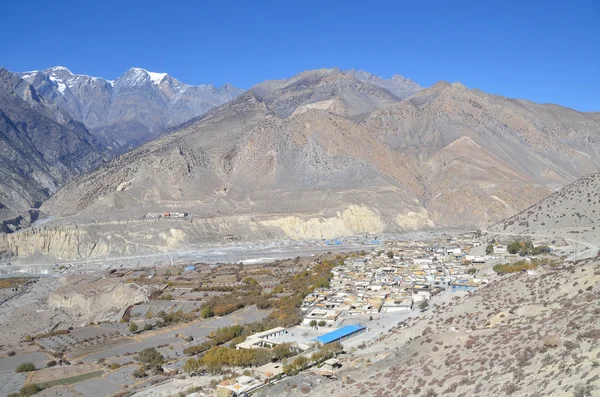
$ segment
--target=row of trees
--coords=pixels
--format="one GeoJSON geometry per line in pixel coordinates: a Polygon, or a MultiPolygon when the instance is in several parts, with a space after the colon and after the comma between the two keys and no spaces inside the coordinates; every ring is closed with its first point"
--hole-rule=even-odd
{"type": "Polygon", "coordinates": [[[272,320],[267,319],[265,321],[250,323],[242,325],[234,325],[217,329],[209,335],[210,340],[197,345],[187,347],[184,349],[184,353],[190,356],[199,354],[204,352],[215,346],[218,346],[230,342],[230,347],[235,347],[235,345],[244,341],[246,337],[255,333],[264,331],[273,327],[272,320]]]}
{"type": "Polygon", "coordinates": [[[503,274],[519,272],[523,270],[529,270],[534,269],[538,266],[537,263],[532,262],[528,262],[524,260],[518,262],[503,264],[498,264],[493,267],[494,271],[499,274],[503,274]]]}
{"type": "Polygon", "coordinates": [[[287,375],[294,375],[305,369],[312,364],[317,365],[335,356],[343,351],[343,347],[340,342],[336,342],[324,345],[317,352],[313,353],[309,360],[307,357],[301,356],[296,357],[292,362],[283,366],[283,372],[287,375]]]}
{"type": "Polygon", "coordinates": [[[242,349],[236,350],[235,348],[223,346],[215,346],[208,350],[202,357],[189,359],[183,366],[183,371],[190,373],[199,372],[204,369],[211,373],[215,374],[220,373],[224,367],[243,367],[260,366],[272,361],[280,361],[295,354],[293,350],[289,344],[284,343],[276,346],[272,349],[242,349]]]}
{"type": "Polygon", "coordinates": [[[517,253],[521,256],[538,255],[551,252],[550,248],[546,246],[534,246],[532,242],[528,241],[514,241],[507,246],[507,251],[512,254],[517,254],[517,253]]]}

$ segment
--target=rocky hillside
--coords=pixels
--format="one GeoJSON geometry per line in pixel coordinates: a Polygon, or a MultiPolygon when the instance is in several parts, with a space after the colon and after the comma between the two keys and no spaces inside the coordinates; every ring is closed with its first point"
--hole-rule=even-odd
{"type": "MultiPolygon", "coordinates": [[[[188,123],[180,129],[124,155],[65,187],[44,205],[44,211],[58,218],[46,227],[60,226],[62,233],[78,224],[78,233],[88,233],[91,247],[103,246],[104,242],[127,241],[126,247],[108,248],[101,252],[177,249],[191,244],[228,239],[257,240],[289,238],[296,239],[319,239],[363,233],[376,234],[428,228],[479,227],[494,223],[524,209],[580,177],[600,170],[600,145],[596,145],[600,123],[594,117],[570,109],[505,98],[445,82],[421,90],[404,100],[382,87],[334,68],[305,72],[289,79],[260,83],[240,97],[188,123]],[[192,213],[189,221],[142,221],[145,213],[175,211],[192,213]],[[172,242],[165,246],[157,236],[164,236],[172,242]]],[[[39,241],[32,233],[11,239],[9,252],[30,252],[39,241]]]]}
{"type": "Polygon", "coordinates": [[[572,244],[574,258],[595,256],[600,249],[600,173],[586,176],[563,188],[523,211],[494,225],[489,228],[489,234],[516,235],[521,235],[562,237],[572,244]]]}
{"type": "Polygon", "coordinates": [[[140,68],[131,68],[116,80],[110,81],[103,78],[74,74],[64,67],[58,66],[46,70],[20,73],[18,75],[35,87],[38,92],[57,107],[88,127],[92,133],[101,138],[116,141],[116,147],[122,152],[143,143],[174,126],[205,113],[209,110],[238,96],[244,91],[227,84],[217,88],[211,85],[192,86],[182,83],[165,73],[153,73],[140,68]]]}
{"type": "Polygon", "coordinates": [[[437,305],[419,318],[407,321],[392,329],[372,344],[342,358],[342,371],[332,380],[312,375],[292,377],[262,391],[261,396],[281,396],[324,395],[354,397],[365,396],[421,396],[425,397],[446,396],[502,396],[526,397],[538,396],[596,396],[600,390],[600,316],[600,307],[597,302],[600,262],[596,259],[565,268],[538,269],[537,275],[532,276],[522,273],[506,276],[470,295],[437,305]]]}
{"type": "MultiPolygon", "coordinates": [[[[84,126],[56,107],[37,92],[35,88],[5,69],[0,70],[0,221],[15,219],[15,222],[2,223],[0,231],[10,231],[11,223],[27,221],[20,215],[32,208],[37,207],[63,184],[76,175],[92,169],[104,162],[104,153],[106,149],[84,126]]],[[[31,220],[31,213],[24,215],[31,220]]]]}
{"type": "Polygon", "coordinates": [[[516,215],[502,221],[490,227],[490,231],[502,231],[516,233],[538,232],[551,229],[560,228],[600,228],[600,172],[582,178],[570,184],[516,215]]]}

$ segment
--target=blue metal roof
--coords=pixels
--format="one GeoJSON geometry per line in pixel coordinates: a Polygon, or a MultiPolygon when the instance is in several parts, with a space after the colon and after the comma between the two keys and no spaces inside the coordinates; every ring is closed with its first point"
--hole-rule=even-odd
{"type": "Polygon", "coordinates": [[[325,344],[332,342],[353,334],[359,331],[366,329],[366,327],[359,324],[353,324],[351,325],[347,325],[343,327],[329,333],[319,336],[315,340],[325,344]]]}

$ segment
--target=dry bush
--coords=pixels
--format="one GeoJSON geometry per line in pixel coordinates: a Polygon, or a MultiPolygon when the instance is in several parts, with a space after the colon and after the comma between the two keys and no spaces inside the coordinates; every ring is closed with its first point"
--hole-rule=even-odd
{"type": "Polygon", "coordinates": [[[560,337],[553,335],[545,338],[543,342],[544,346],[550,348],[554,348],[558,347],[561,343],[561,341],[560,337]]]}

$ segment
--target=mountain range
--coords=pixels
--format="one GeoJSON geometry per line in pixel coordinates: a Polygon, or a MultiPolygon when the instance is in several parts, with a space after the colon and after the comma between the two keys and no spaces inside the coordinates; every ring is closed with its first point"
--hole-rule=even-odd
{"type": "MultiPolygon", "coordinates": [[[[427,89],[398,75],[387,81],[364,72],[321,69],[308,71],[286,79],[261,82],[239,96],[72,181],[42,205],[41,210],[54,218],[40,230],[30,230],[4,238],[5,251],[27,256],[40,252],[62,258],[164,252],[200,243],[236,240],[317,239],[363,234],[377,235],[411,230],[484,227],[520,211],[584,175],[600,171],[600,121],[597,113],[583,113],[567,108],[492,95],[455,83],[439,82],[427,89]],[[192,215],[186,220],[147,220],[146,213],[186,212],[192,215]]],[[[132,69],[121,78],[130,85],[167,82],[160,76],[138,74],[132,69]]]]}
{"type": "Polygon", "coordinates": [[[228,84],[219,88],[209,85],[192,86],[183,83],[164,73],[155,73],[133,67],[115,81],[71,73],[67,68],[58,66],[41,71],[14,73],[0,69],[0,108],[3,124],[0,130],[2,145],[0,191],[0,231],[11,231],[16,227],[27,226],[37,215],[35,209],[62,185],[76,175],[90,170],[113,157],[166,132],[170,128],[198,116],[244,92],[228,84]]]}
{"type": "Polygon", "coordinates": [[[196,86],[185,84],[165,73],[150,72],[141,68],[131,68],[114,81],[98,77],[74,74],[65,67],[57,66],[46,70],[17,73],[17,75],[33,86],[39,94],[88,128],[92,134],[113,141],[113,146],[123,152],[149,140],[177,125],[197,116],[238,96],[244,91],[227,83],[218,88],[212,85],[202,85],[196,86]]]}
{"type": "MultiPolygon", "coordinates": [[[[41,96],[34,87],[4,69],[0,70],[0,220],[18,218],[15,222],[20,223],[27,216],[30,221],[33,214],[29,211],[37,207],[63,184],[78,174],[88,171],[103,163],[107,158],[107,147],[97,140],[82,124],[41,96]]],[[[0,230],[9,232],[3,222],[0,230]]]]}

